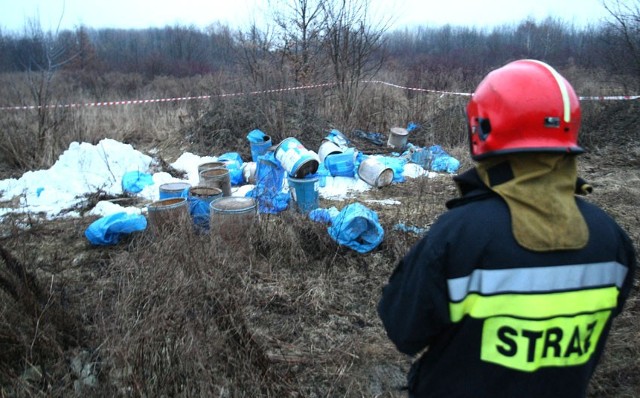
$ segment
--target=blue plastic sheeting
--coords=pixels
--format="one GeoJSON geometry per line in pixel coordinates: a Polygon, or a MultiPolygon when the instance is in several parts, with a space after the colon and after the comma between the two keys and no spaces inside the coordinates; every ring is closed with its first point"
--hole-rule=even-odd
{"type": "Polygon", "coordinates": [[[342,148],[346,148],[350,143],[350,141],[339,131],[335,129],[332,129],[329,134],[324,138],[330,141],[331,141],[337,145],[342,148]]]}
{"type": "Polygon", "coordinates": [[[266,134],[260,130],[259,129],[255,129],[251,131],[250,131],[246,137],[249,142],[252,143],[263,143],[265,140],[266,134]]]}
{"type": "Polygon", "coordinates": [[[242,167],[244,163],[242,159],[240,154],[236,152],[228,152],[218,157],[218,161],[225,161],[226,167],[229,171],[231,185],[238,186],[244,184],[244,179],[242,167]]]}
{"type": "Polygon", "coordinates": [[[434,145],[429,148],[429,151],[433,154],[431,162],[431,170],[437,172],[456,173],[460,166],[460,162],[456,159],[450,156],[443,148],[438,145],[434,145]]]}
{"type": "Polygon", "coordinates": [[[332,223],[333,219],[339,214],[339,210],[334,206],[328,209],[322,208],[318,208],[313,210],[309,212],[309,218],[313,221],[328,224],[332,223]]]}
{"type": "Polygon", "coordinates": [[[420,126],[420,125],[416,123],[412,122],[409,122],[406,129],[409,132],[411,132],[421,127],[420,126]]]}
{"type": "Polygon", "coordinates": [[[376,248],[382,241],[384,237],[384,231],[378,220],[378,217],[376,212],[359,203],[352,203],[343,208],[338,215],[333,218],[331,226],[328,229],[329,234],[338,244],[346,246],[361,253],[366,253],[376,248]]]}
{"type": "Polygon", "coordinates": [[[86,238],[94,245],[112,245],[117,244],[124,235],[143,230],[147,227],[147,220],[143,215],[137,214],[131,214],[123,212],[119,212],[108,216],[103,217],[93,222],[85,231],[86,238]]]}
{"type": "Polygon", "coordinates": [[[148,174],[137,171],[129,171],[124,174],[121,181],[122,191],[126,193],[138,193],[142,191],[145,187],[154,184],[153,177],[151,174],[148,174]]]}
{"type": "Polygon", "coordinates": [[[326,185],[326,177],[331,176],[330,172],[328,171],[323,162],[322,161],[319,165],[318,169],[315,174],[309,175],[318,177],[319,181],[319,187],[325,187],[326,185]]]}
{"type": "Polygon", "coordinates": [[[276,214],[288,208],[290,197],[289,192],[284,190],[283,183],[286,173],[277,160],[273,152],[268,152],[258,158],[256,174],[256,183],[254,188],[245,195],[248,197],[252,197],[256,199],[258,206],[258,211],[261,213],[276,214]]]}
{"type": "Polygon", "coordinates": [[[460,166],[460,162],[451,156],[439,145],[435,145],[428,147],[418,147],[408,143],[408,148],[402,155],[402,157],[409,158],[414,163],[418,164],[426,170],[430,170],[436,172],[445,172],[453,174],[457,172],[460,166]]]}
{"type": "Polygon", "coordinates": [[[196,228],[205,231],[209,229],[210,217],[210,202],[196,197],[191,196],[187,198],[190,213],[193,222],[196,228]]]}
{"type": "Polygon", "coordinates": [[[376,132],[365,132],[361,130],[355,130],[352,134],[358,137],[363,138],[375,144],[376,145],[381,146],[385,145],[385,138],[386,138],[382,133],[376,132]]]}

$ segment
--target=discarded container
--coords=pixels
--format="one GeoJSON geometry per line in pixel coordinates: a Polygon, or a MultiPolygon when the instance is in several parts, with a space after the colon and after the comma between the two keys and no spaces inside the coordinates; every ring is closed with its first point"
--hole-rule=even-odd
{"type": "Polygon", "coordinates": [[[251,154],[253,163],[258,161],[258,157],[266,153],[272,145],[272,141],[270,136],[265,135],[262,142],[250,142],[251,154]]]}
{"type": "Polygon", "coordinates": [[[204,186],[196,186],[189,189],[189,194],[190,196],[204,201],[208,203],[212,202],[214,200],[222,197],[223,193],[220,188],[204,186]]]}
{"type": "Polygon", "coordinates": [[[147,206],[148,216],[148,229],[154,233],[165,233],[175,231],[187,227],[190,215],[189,212],[187,197],[175,197],[160,200],[153,202],[147,206]]]}
{"type": "Polygon", "coordinates": [[[257,163],[255,162],[246,162],[243,166],[243,175],[244,181],[248,184],[255,184],[256,182],[257,163]]]}
{"type": "Polygon", "coordinates": [[[411,162],[415,163],[421,166],[426,171],[430,170],[432,161],[433,161],[434,155],[429,149],[425,148],[412,148],[410,151],[410,158],[411,162]]]}
{"type": "Polygon", "coordinates": [[[318,156],[315,152],[307,150],[297,139],[290,137],[282,141],[277,147],[275,152],[275,156],[287,173],[294,178],[302,178],[317,171],[319,164],[318,156]]]}
{"type": "Polygon", "coordinates": [[[329,172],[331,176],[353,177],[355,174],[355,164],[356,152],[352,147],[343,152],[329,155],[324,159],[324,165],[329,172]]]}
{"type": "Polygon", "coordinates": [[[362,161],[358,169],[358,174],[361,179],[370,185],[378,188],[389,185],[392,183],[394,175],[393,170],[382,163],[373,157],[369,157],[362,161]]]}
{"type": "Polygon", "coordinates": [[[318,200],[318,177],[299,179],[288,177],[288,180],[291,196],[296,206],[295,206],[300,213],[306,214],[319,207],[318,200]]]}
{"type": "Polygon", "coordinates": [[[406,147],[409,133],[405,128],[398,127],[390,128],[390,132],[387,143],[388,146],[401,151],[406,147]]]}
{"type": "Polygon", "coordinates": [[[325,160],[326,156],[333,154],[343,153],[343,149],[333,142],[329,140],[324,140],[320,146],[318,152],[319,160],[322,164],[325,160]]]}
{"type": "Polygon", "coordinates": [[[191,184],[184,182],[172,182],[159,185],[159,199],[164,199],[180,197],[185,197],[188,195],[188,191],[191,187],[191,184]]]}
{"type": "Polygon", "coordinates": [[[210,231],[213,236],[219,236],[226,241],[234,241],[241,240],[246,236],[252,225],[256,221],[257,209],[256,201],[252,198],[246,197],[237,197],[223,197],[211,202],[210,207],[210,231]]]}
{"type": "Polygon", "coordinates": [[[206,162],[199,165],[198,166],[198,171],[199,175],[202,171],[209,169],[216,168],[222,168],[226,167],[227,162],[219,161],[214,161],[212,162],[206,162]]]}
{"type": "Polygon", "coordinates": [[[230,173],[227,168],[214,168],[210,169],[206,169],[200,172],[199,177],[200,182],[199,185],[202,186],[218,188],[222,190],[223,196],[231,196],[231,186],[230,173]]]}

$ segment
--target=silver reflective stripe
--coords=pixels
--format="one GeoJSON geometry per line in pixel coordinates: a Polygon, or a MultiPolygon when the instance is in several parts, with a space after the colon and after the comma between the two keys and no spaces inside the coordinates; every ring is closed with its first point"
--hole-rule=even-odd
{"type": "Polygon", "coordinates": [[[461,301],[471,292],[487,295],[510,292],[545,292],[571,290],[593,287],[615,285],[620,289],[625,278],[628,268],[617,262],[602,262],[596,263],[559,266],[490,270],[478,269],[468,276],[448,280],[449,293],[451,301],[456,302],[461,301]]]}

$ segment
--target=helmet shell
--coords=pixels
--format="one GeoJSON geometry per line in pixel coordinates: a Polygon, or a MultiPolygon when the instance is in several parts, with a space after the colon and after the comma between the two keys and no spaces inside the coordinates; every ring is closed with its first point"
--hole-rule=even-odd
{"type": "Polygon", "coordinates": [[[477,160],[501,154],[524,152],[547,152],[580,153],[584,151],[577,143],[581,115],[579,99],[571,85],[554,69],[545,63],[535,60],[517,60],[489,73],[479,85],[467,106],[467,113],[471,151],[472,157],[477,160]]]}

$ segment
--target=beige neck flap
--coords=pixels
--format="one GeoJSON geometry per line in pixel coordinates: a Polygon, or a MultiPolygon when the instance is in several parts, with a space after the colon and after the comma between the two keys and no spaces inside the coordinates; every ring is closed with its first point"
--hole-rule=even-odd
{"type": "Polygon", "coordinates": [[[503,198],[509,207],[512,221],[512,229],[515,238],[521,246],[534,251],[573,250],[585,247],[589,238],[588,226],[578,208],[574,196],[577,173],[576,157],[572,155],[556,154],[519,154],[515,155],[506,155],[481,161],[475,168],[484,184],[503,198]]]}

